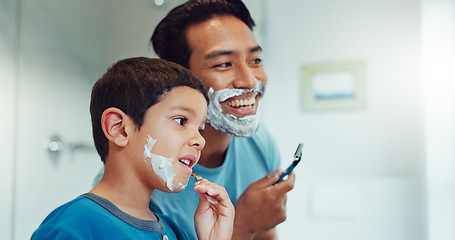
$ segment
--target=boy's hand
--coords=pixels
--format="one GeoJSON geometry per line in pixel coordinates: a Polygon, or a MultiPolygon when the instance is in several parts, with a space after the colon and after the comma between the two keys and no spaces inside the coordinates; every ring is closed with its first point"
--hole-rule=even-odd
{"type": "MultiPolygon", "coordinates": [[[[252,183],[238,199],[236,205],[236,211],[234,227],[233,239],[252,239],[267,232],[286,219],[286,193],[294,188],[295,175],[292,171],[286,180],[284,180],[276,184],[274,183],[279,179],[281,172],[279,169],[256,182],[252,183]]],[[[266,239],[273,239],[277,236],[271,236],[266,239]]]]}
{"type": "Polygon", "coordinates": [[[233,226],[235,211],[234,207],[230,200],[226,190],[222,187],[205,179],[203,179],[196,182],[194,189],[199,195],[199,204],[194,216],[196,232],[199,240],[218,240],[231,239],[233,230],[233,226]]]}

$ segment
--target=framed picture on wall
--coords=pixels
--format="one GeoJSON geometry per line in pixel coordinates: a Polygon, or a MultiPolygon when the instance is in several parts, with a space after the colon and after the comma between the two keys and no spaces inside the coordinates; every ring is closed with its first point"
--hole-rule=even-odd
{"type": "Polygon", "coordinates": [[[365,109],[365,83],[364,62],[347,62],[345,63],[335,63],[311,65],[306,65],[302,67],[301,91],[301,106],[304,111],[319,110],[340,110],[365,109]]]}

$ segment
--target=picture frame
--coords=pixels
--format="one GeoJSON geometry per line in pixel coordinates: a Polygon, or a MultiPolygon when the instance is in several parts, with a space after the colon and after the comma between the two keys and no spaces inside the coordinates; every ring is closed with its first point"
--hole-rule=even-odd
{"type": "Polygon", "coordinates": [[[303,111],[330,110],[344,110],[365,109],[366,105],[365,100],[365,69],[364,62],[346,62],[342,63],[333,63],[306,65],[302,67],[301,92],[301,105],[303,111]]]}

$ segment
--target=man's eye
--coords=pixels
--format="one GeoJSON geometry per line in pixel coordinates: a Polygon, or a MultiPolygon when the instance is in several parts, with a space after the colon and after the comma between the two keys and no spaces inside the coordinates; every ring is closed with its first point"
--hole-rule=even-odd
{"type": "Polygon", "coordinates": [[[200,129],[198,130],[201,135],[203,134],[205,129],[200,129]]]}
{"type": "Polygon", "coordinates": [[[223,63],[215,65],[213,68],[224,68],[232,66],[233,65],[229,62],[225,62],[227,63],[223,63]]]}
{"type": "Polygon", "coordinates": [[[176,118],[173,120],[179,124],[179,125],[184,126],[187,121],[187,119],[183,117],[178,117],[180,118],[176,118]]]}
{"type": "Polygon", "coordinates": [[[251,63],[256,64],[261,64],[263,60],[261,58],[257,58],[251,61],[253,62],[251,63]]]}

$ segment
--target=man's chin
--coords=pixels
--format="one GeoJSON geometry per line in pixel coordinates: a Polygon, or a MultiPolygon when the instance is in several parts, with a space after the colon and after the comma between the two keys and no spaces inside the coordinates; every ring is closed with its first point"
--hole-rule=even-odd
{"type": "Polygon", "coordinates": [[[217,117],[212,118],[208,116],[207,123],[219,131],[238,137],[249,137],[253,135],[256,131],[258,127],[259,123],[257,115],[249,115],[245,117],[240,118],[230,114],[224,115],[221,118],[217,117]]]}

